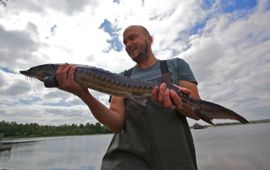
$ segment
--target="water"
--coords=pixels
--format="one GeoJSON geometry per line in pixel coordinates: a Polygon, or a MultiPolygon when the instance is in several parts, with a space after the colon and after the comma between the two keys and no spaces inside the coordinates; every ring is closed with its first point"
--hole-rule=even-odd
{"type": "Polygon", "coordinates": [[[12,150],[8,151],[0,152],[0,169],[21,170],[97,170],[99,169],[102,156],[105,152],[111,138],[111,135],[96,135],[92,136],[81,136],[59,137],[32,139],[27,140],[38,140],[37,142],[25,143],[13,145],[12,150]]]}
{"type": "Polygon", "coordinates": [[[247,170],[270,170],[270,123],[265,123],[263,124],[255,124],[221,127],[211,128],[200,130],[194,130],[193,133],[196,148],[197,152],[197,158],[198,162],[199,170],[247,170]]]}
{"type": "MultiPolygon", "coordinates": [[[[232,126],[220,127],[197,130],[192,130],[194,138],[197,156],[199,170],[223,170],[227,169],[234,170],[269,170],[270,164],[270,123],[266,123],[262,124],[253,124],[237,126],[232,126]]],[[[37,142],[25,143],[13,145],[13,147],[11,151],[0,152],[0,169],[21,170],[98,170],[100,167],[101,160],[109,144],[112,135],[96,135],[92,136],[53,137],[49,138],[39,138],[27,139],[30,140],[37,140],[37,142]]]]}

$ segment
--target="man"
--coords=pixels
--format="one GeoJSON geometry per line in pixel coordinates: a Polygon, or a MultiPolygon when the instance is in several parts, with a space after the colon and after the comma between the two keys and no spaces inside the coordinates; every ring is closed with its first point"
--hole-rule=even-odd
{"type": "MultiPolygon", "coordinates": [[[[74,82],[73,77],[76,66],[65,64],[59,67],[55,76],[59,82],[59,88],[72,93],[80,97],[88,106],[95,118],[112,130],[115,134],[102,162],[102,170],[179,170],[193,170],[197,169],[195,152],[192,136],[186,118],[174,110],[175,107],[185,107],[177,93],[167,88],[164,82],[159,87],[155,87],[152,91],[153,99],[147,101],[146,106],[143,106],[132,100],[117,96],[112,96],[109,109],[92,96],[87,89],[79,86],[74,82]]],[[[124,30],[123,37],[123,43],[125,44],[127,53],[136,64],[133,68],[125,72],[123,76],[149,81],[155,80],[163,74],[169,72],[173,73],[171,80],[174,83],[179,85],[180,90],[194,98],[200,98],[198,93],[197,84],[190,68],[186,62],[180,59],[175,59],[164,61],[157,60],[154,55],[151,48],[153,38],[143,26],[135,25],[131,25],[124,30]]]]}

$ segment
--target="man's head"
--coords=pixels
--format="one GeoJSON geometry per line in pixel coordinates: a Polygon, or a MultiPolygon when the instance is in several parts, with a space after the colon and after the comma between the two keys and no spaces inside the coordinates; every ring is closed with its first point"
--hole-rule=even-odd
{"type": "Polygon", "coordinates": [[[151,55],[152,55],[152,52],[151,45],[153,41],[153,38],[145,27],[138,25],[132,25],[128,27],[127,27],[124,32],[123,35],[123,43],[125,44],[127,53],[136,63],[141,62],[151,55]]]}

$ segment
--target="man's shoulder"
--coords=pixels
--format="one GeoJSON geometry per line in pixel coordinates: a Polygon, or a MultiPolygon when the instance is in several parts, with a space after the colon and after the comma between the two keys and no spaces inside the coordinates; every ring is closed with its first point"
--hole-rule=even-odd
{"type": "Polygon", "coordinates": [[[175,68],[184,67],[188,66],[188,64],[184,59],[180,58],[171,58],[166,60],[167,62],[167,64],[169,68],[175,68]]]}
{"type": "Polygon", "coordinates": [[[176,58],[172,58],[165,60],[168,62],[166,63],[179,64],[185,64],[186,63],[184,59],[175,57],[176,58]]]}
{"type": "Polygon", "coordinates": [[[136,66],[132,66],[132,67],[126,69],[119,73],[122,77],[123,76],[130,77],[130,76],[133,71],[135,67],[136,66]]]}

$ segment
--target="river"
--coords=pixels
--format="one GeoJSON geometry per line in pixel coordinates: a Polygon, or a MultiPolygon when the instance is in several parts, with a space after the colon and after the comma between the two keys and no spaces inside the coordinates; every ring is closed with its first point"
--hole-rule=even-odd
{"type": "MultiPolygon", "coordinates": [[[[255,124],[228,126],[211,128],[196,130],[192,130],[196,148],[198,165],[199,170],[269,170],[270,166],[270,123],[264,123],[260,124],[255,124]]],[[[112,135],[93,135],[91,136],[80,136],[58,137],[37,138],[27,139],[25,140],[32,140],[36,142],[13,144],[11,150],[0,152],[0,170],[4,169],[15,170],[99,170],[102,157],[104,154],[109,144],[112,135]]],[[[21,141],[26,139],[20,139],[21,141]]]]}

